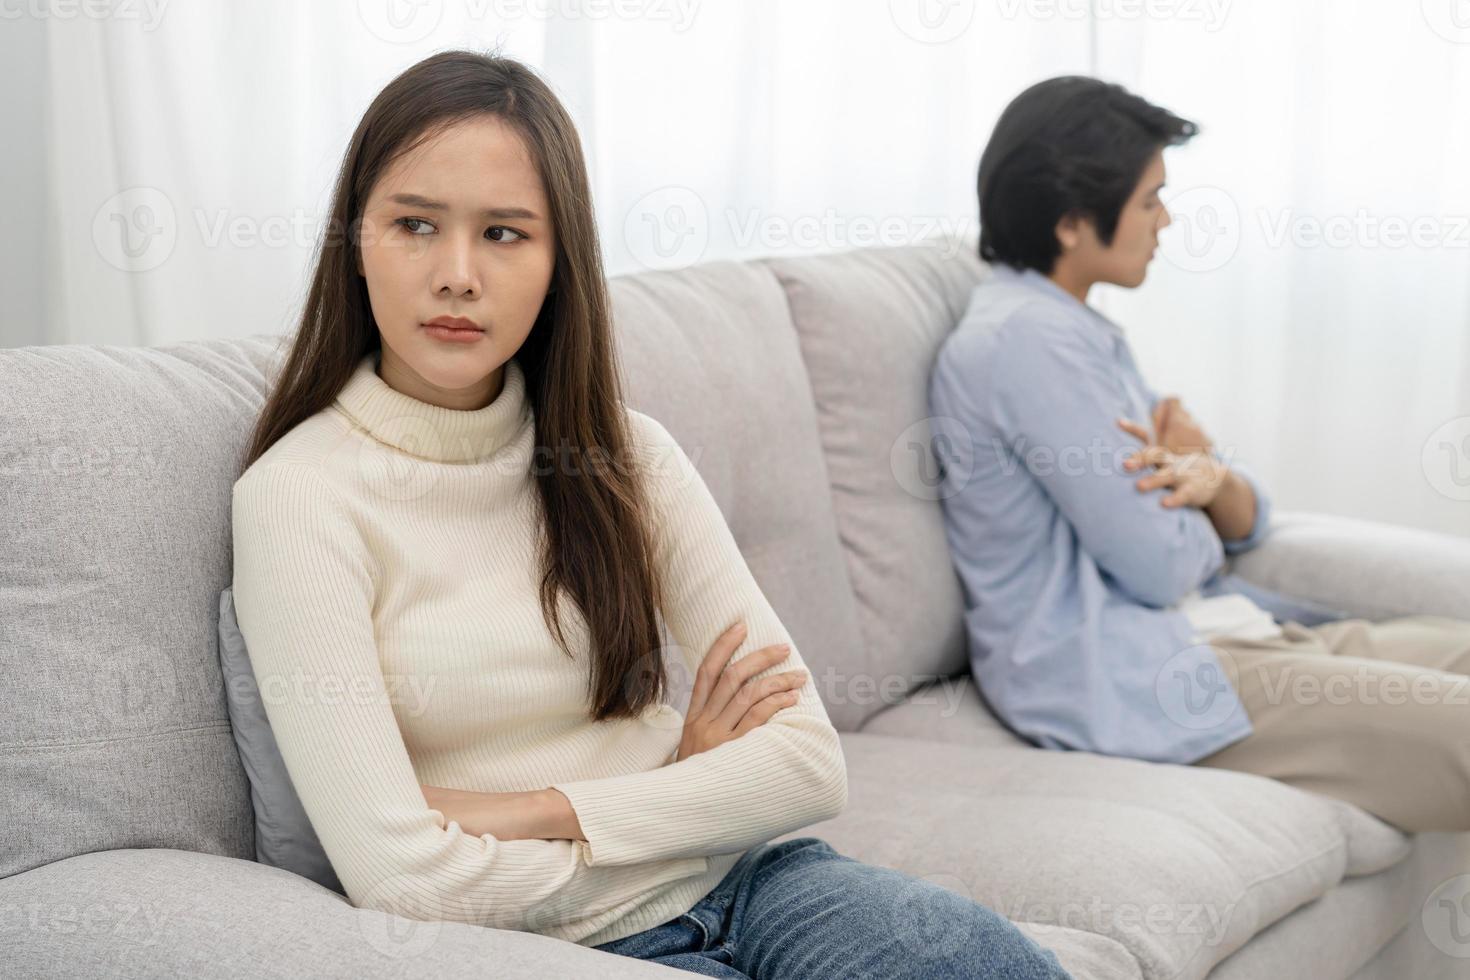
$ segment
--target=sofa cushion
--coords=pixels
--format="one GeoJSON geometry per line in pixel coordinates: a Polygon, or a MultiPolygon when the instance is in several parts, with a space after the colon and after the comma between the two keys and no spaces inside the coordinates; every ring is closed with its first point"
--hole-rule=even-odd
{"type": "Polygon", "coordinates": [[[1470,609],[1470,549],[1462,537],[1409,527],[1318,513],[1277,511],[1270,535],[1261,545],[1232,558],[1232,570],[1248,581],[1270,590],[1347,611],[1345,618],[1387,619],[1413,615],[1434,615],[1463,618],[1470,609]]]}
{"type": "Polygon", "coordinates": [[[1055,953],[1061,966],[1076,980],[1144,980],[1136,961],[1125,947],[1113,940],[1093,932],[1054,925],[1040,925],[1023,921],[1015,924],[1018,930],[1041,946],[1055,953]]]}
{"type": "Polygon", "coordinates": [[[255,859],[261,863],[296,873],[340,894],[346,894],[300,801],[276,742],[235,613],[232,586],[222,591],[219,602],[219,650],[231,723],[240,758],[249,780],[255,827],[255,859]]]}
{"type": "Polygon", "coordinates": [[[851,680],[853,699],[876,687],[881,696],[864,698],[864,719],[928,680],[955,673],[966,666],[962,589],[948,553],[936,476],[938,464],[928,419],[928,379],[938,348],[958,320],[984,269],[969,244],[951,238],[925,245],[857,250],[823,256],[765,260],[785,289],[812,388],[838,529],[843,543],[868,665],[868,672],[851,680]]]}
{"type": "Polygon", "coordinates": [[[982,748],[863,733],[842,736],[849,775],[849,804],[842,815],[797,832],[825,839],[840,852],[948,886],[1016,921],[1088,931],[1112,939],[1129,951],[1147,980],[1197,979],[1262,929],[1331,890],[1348,874],[1370,874],[1402,860],[1410,848],[1403,834],[1354,807],[1261,777],[1235,772],[1030,748],[982,748]]]}
{"type": "Polygon", "coordinates": [[[0,350],[0,658],[0,754],[5,760],[4,791],[0,797],[0,877],[84,852],[126,847],[175,847],[238,857],[254,855],[248,785],[235,750],[216,651],[217,596],[231,578],[229,498],[248,429],[262,402],[265,368],[279,338],[251,338],[147,348],[67,345],[0,350]]]}
{"type": "Polygon", "coordinates": [[[830,495],[810,388],[783,293],[771,272],[757,264],[720,262],[681,271],[644,273],[610,280],[618,356],[628,405],[661,421],[687,453],[716,500],[751,571],[806,662],[834,726],[853,730],[866,714],[866,706],[851,699],[841,679],[868,669],[830,495]]]}
{"type": "Polygon", "coordinates": [[[1441,887],[1459,869],[1470,867],[1470,834],[1422,833],[1410,837],[1411,855],[1380,873],[1350,878],[1315,902],[1309,903],[1266,929],[1216,967],[1208,980],[1275,980],[1282,977],[1333,977],[1449,980],[1470,974],[1462,943],[1454,937],[1463,936],[1461,913],[1440,906],[1441,887]],[[1406,945],[1393,942],[1395,935],[1407,932],[1415,939],[1406,945]],[[1370,962],[1374,965],[1355,973],[1370,962]]]}
{"type": "Polygon", "coordinates": [[[988,707],[972,676],[964,674],[940,679],[913,690],[903,702],[886,708],[867,720],[860,731],[866,733],[997,748],[1033,747],[1031,743],[1005,726],[988,707]]]}
{"type": "Polygon", "coordinates": [[[207,977],[217,980],[325,977],[407,980],[541,980],[546,977],[597,977],[601,980],[678,980],[689,973],[541,935],[446,921],[429,921],[353,907],[346,899],[300,877],[252,862],[168,849],[128,849],[80,855],[0,881],[0,909],[14,913],[5,930],[5,975],[36,980],[70,980],[77,977],[127,977],[136,980],[207,977]]]}

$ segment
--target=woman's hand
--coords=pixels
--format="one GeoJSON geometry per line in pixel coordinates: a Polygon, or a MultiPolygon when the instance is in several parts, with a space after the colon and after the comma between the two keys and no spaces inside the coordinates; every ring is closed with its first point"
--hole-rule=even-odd
{"type": "Polygon", "coordinates": [[[575,822],[575,815],[569,823],[564,816],[572,811],[564,796],[553,790],[489,793],[420,785],[429,809],[440,811],[447,821],[454,820],[467,835],[480,836],[488,833],[500,840],[537,839],[556,839],[571,828],[569,839],[579,839],[581,827],[570,828],[575,822]],[[556,802],[567,804],[558,810],[556,802]]]}
{"type": "Polygon", "coordinates": [[[780,709],[796,704],[808,674],[803,670],[792,670],[751,682],[753,676],[789,657],[789,645],[769,646],[752,652],[736,664],[726,666],[746,634],[744,623],[737,623],[718,638],[702,662],[696,676],[676,761],[684,759],[734,739],[765,723],[780,709]]]}

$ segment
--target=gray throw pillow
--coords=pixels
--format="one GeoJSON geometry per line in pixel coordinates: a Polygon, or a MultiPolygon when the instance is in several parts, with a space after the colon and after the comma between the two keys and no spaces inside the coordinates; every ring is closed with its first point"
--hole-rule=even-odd
{"type": "Polygon", "coordinates": [[[249,780],[255,819],[256,861],[296,873],[340,894],[346,895],[300,802],[274,739],[234,611],[232,586],[221,592],[219,608],[219,643],[221,667],[226,688],[228,709],[239,754],[249,780]]]}

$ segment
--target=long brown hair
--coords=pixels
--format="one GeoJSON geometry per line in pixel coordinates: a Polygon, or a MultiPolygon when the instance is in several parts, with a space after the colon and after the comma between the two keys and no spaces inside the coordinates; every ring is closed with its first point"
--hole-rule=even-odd
{"type": "Polygon", "coordinates": [[[382,345],[356,261],[363,209],[373,186],[394,159],[448,125],[482,114],[492,114],[515,128],[525,141],[547,193],[557,248],[551,288],[532,329],[516,356],[524,373],[538,447],[577,447],[576,466],[532,466],[541,509],[538,531],[542,565],[540,596],[543,613],[560,646],[570,657],[556,602],[563,589],[583,613],[590,635],[589,697],[592,720],[635,716],[661,698],[666,683],[656,612],[662,598],[648,498],[637,465],[583,466],[588,458],[634,459],[612,348],[611,318],[584,157],[573,121],[545,82],[527,66],[507,58],[461,50],[432,55],[401,73],[374,99],[354,132],[336,181],[327,232],[319,244],[314,274],[296,335],[251,436],[242,472],[292,428],[331,404],[362,358],[382,345]]]}

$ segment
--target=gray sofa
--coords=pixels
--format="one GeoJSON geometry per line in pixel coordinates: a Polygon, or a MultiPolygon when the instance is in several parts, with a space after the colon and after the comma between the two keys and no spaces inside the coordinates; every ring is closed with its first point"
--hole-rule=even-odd
{"type": "MultiPolygon", "coordinates": [[[[633,406],[662,420],[686,448],[723,509],[755,575],[796,641],[844,738],[851,801],[842,815],[789,836],[820,835],[840,851],[951,887],[1010,916],[1082,979],[1446,978],[1470,974],[1470,919],[1443,899],[1470,868],[1470,835],[1404,835],[1351,806],[1248,775],[1033,748],[994,720],[967,676],[961,592],[946,551],[926,419],[926,372],[984,269],[963,243],[943,240],[900,248],[694,267],[612,280],[620,359],[633,406]]],[[[254,862],[250,790],[232,738],[217,656],[217,601],[231,574],[228,503],[245,436],[284,341],[279,334],[149,348],[62,346],[0,350],[0,676],[3,680],[0,870],[0,971],[14,977],[627,977],[680,974],[545,937],[361,911],[307,879],[254,862]]],[[[1235,563],[1247,578],[1369,617],[1470,611],[1470,549],[1464,540],[1324,516],[1280,514],[1271,541],[1235,563]]],[[[944,940],[917,930],[889,940],[927,946],[944,940]]]]}

